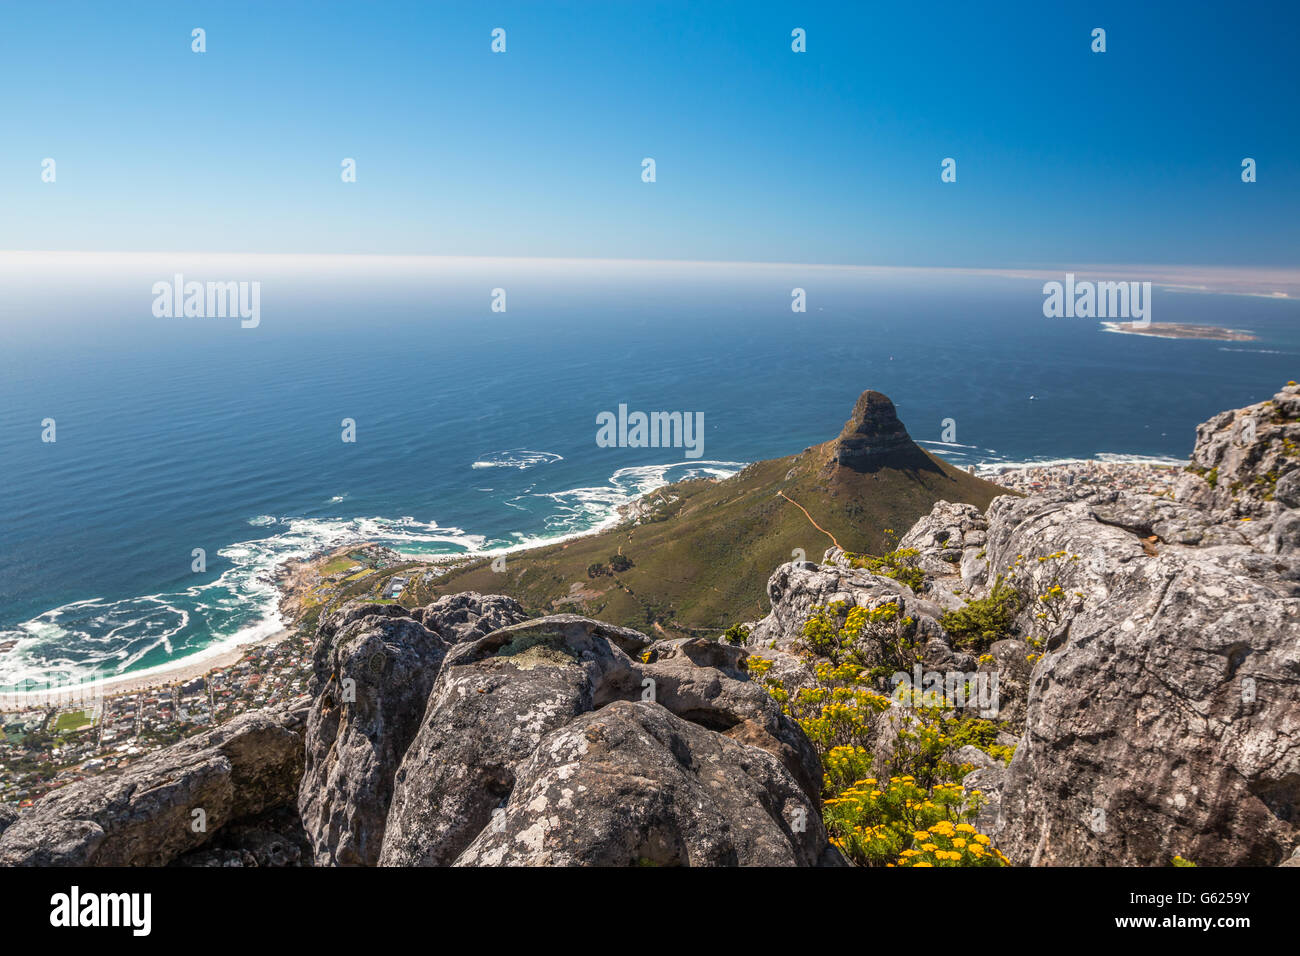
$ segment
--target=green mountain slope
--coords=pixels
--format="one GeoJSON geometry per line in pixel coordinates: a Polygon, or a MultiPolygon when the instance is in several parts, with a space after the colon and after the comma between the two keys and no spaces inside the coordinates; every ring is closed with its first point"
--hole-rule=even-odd
{"type": "Polygon", "coordinates": [[[485,561],[458,569],[407,596],[421,602],[465,590],[511,594],[529,608],[548,612],[571,611],[634,627],[677,633],[722,630],[736,621],[756,618],[766,612],[765,585],[773,570],[800,549],[814,561],[834,542],[849,551],[879,553],[892,547],[886,528],[902,533],[941,499],[967,502],[983,508],[1004,489],[957,469],[914,445],[897,418],[892,403],[878,392],[865,392],[839,438],[788,457],[754,463],[730,479],[688,481],[666,486],[641,501],[625,524],[599,534],[508,555],[502,571],[485,561]]]}

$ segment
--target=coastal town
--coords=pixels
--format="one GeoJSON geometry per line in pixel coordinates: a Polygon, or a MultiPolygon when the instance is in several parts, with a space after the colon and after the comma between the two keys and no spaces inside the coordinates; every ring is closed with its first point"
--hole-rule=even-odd
{"type": "Polygon", "coordinates": [[[85,685],[86,691],[58,688],[27,694],[25,702],[0,711],[0,808],[6,805],[21,811],[49,793],[76,781],[138,761],[154,750],[224,722],[248,710],[272,705],[305,694],[309,674],[310,650],[307,641],[296,633],[274,644],[250,645],[236,662],[190,679],[112,694],[110,685],[85,685]]]}
{"type": "Polygon", "coordinates": [[[155,683],[143,682],[115,692],[111,681],[45,688],[17,694],[0,694],[0,807],[23,811],[45,795],[84,778],[129,765],[157,749],[224,722],[248,710],[265,707],[305,694],[310,673],[311,637],[320,614],[347,601],[360,598],[375,603],[423,603],[422,587],[465,560],[443,556],[416,561],[377,544],[354,545],[284,565],[277,576],[282,593],[280,613],[291,629],[275,640],[245,646],[234,662],[168,681],[165,671],[155,683]]]}

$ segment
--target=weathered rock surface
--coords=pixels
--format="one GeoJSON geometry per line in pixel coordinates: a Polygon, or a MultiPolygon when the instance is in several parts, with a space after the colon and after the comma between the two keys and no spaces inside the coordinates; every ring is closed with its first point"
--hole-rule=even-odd
{"type": "Polygon", "coordinates": [[[557,615],[503,629],[473,642],[456,646],[447,658],[433,690],[420,730],[400,766],[380,862],[386,865],[447,865],[483,828],[514,786],[516,765],[529,756],[547,732],[610,700],[638,695],[641,686],[622,645],[638,650],[650,644],[645,636],[571,615],[557,615]]]}
{"type": "Polygon", "coordinates": [[[644,691],[647,679],[653,680],[653,698],[680,718],[767,751],[777,757],[813,801],[821,793],[822,775],[820,761],[811,743],[795,723],[783,715],[765,688],[750,680],[746,665],[747,650],[700,638],[659,641],[650,647],[643,663],[634,664],[644,691]]]}
{"type": "Polygon", "coordinates": [[[162,750],[122,770],[83,780],[46,796],[0,834],[0,865],[83,865],[94,866],[165,865],[184,852],[203,845],[227,825],[294,802],[303,767],[304,729],[308,701],[243,714],[223,725],[162,750]],[[202,810],[205,828],[196,830],[194,811],[202,810]]]}
{"type": "Polygon", "coordinates": [[[658,703],[617,701],[546,734],[523,767],[502,813],[456,858],[456,865],[763,866],[835,864],[840,859],[829,847],[817,804],[774,756],[683,720],[658,703]]]}
{"type": "MultiPolygon", "coordinates": [[[[1213,475],[1213,487],[1206,486],[1199,495],[1215,509],[1236,517],[1265,515],[1274,501],[1294,508],[1300,486],[1300,405],[1300,385],[1287,385],[1270,400],[1240,409],[1224,411],[1198,427],[1191,465],[1205,480],[1213,475]]],[[[1194,484],[1190,482],[1179,489],[1178,498],[1190,496],[1194,484]]]]}
{"type": "Polygon", "coordinates": [[[1040,654],[1022,639],[1004,639],[993,643],[981,657],[978,667],[979,672],[996,675],[996,683],[998,711],[997,718],[1002,724],[1012,727],[1018,736],[1025,724],[1029,692],[1035,661],[1040,654]]]}
{"type": "Polygon", "coordinates": [[[295,807],[283,807],[224,827],[204,846],[181,855],[170,865],[180,867],[296,867],[312,865],[312,848],[295,807]]]}
{"type": "Polygon", "coordinates": [[[954,609],[963,603],[958,594],[973,582],[984,578],[988,568],[985,552],[987,537],[987,519],[973,505],[940,501],[934,507],[930,515],[922,517],[899,541],[899,549],[914,549],[918,551],[917,564],[927,574],[926,595],[947,609],[954,609]]]}
{"type": "Polygon", "coordinates": [[[522,609],[510,598],[467,593],[447,597],[409,614],[397,605],[349,604],[321,623],[314,655],[314,685],[319,687],[308,722],[305,771],[299,794],[299,810],[314,848],[316,865],[374,865],[378,860],[397,767],[419,728],[429,694],[451,644],[494,630],[503,622],[514,623],[525,618],[522,609]]]}
{"type": "MultiPolygon", "coordinates": [[[[737,835],[733,844],[710,832],[708,822],[725,818],[740,826],[739,808],[722,808],[716,795],[708,812],[684,806],[727,778],[739,793],[771,784],[762,813],[787,802],[792,787],[805,807],[815,808],[820,769],[809,742],[762,688],[748,681],[743,650],[706,641],[684,640],[655,643],[641,633],[572,615],[555,615],[507,628],[450,650],[435,685],[419,732],[400,766],[380,859],[381,865],[446,865],[480,858],[490,862],[541,862],[543,858],[598,862],[692,862],[734,852],[749,859],[774,838],[737,835]],[[585,799],[556,803],[544,814],[534,799],[522,804],[521,785],[548,791],[568,773],[541,749],[585,733],[590,719],[610,711],[608,727],[624,742],[603,754],[597,773],[636,782],[647,794],[640,809],[585,799]],[[625,844],[601,848],[605,826],[618,818],[634,829],[621,837],[625,844]],[[638,704],[635,723],[649,721],[661,743],[651,744],[646,726],[635,732],[623,710],[610,710],[620,701],[638,704]],[[685,756],[692,747],[726,762],[708,764],[685,756]],[[742,780],[743,767],[756,762],[766,769],[742,780]],[[688,828],[669,839],[674,824],[688,828]],[[677,747],[667,756],[658,753],[663,746],[677,747]],[[642,706],[661,716],[643,717],[642,706]]],[[[821,860],[828,846],[818,818],[787,847],[788,857],[764,849],[770,858],[801,862],[821,860]],[[809,839],[818,846],[812,855],[799,848],[809,839]]]]}
{"type": "Polygon", "coordinates": [[[502,595],[482,595],[476,592],[464,592],[443,596],[432,604],[412,611],[410,616],[449,644],[471,641],[495,631],[524,621],[528,616],[515,599],[502,595]]]}
{"type": "MultiPolygon", "coordinates": [[[[1270,403],[1217,416],[1199,428],[1192,468],[1176,485],[1173,498],[1114,490],[997,498],[983,517],[966,513],[966,506],[939,505],[902,540],[925,552],[961,538],[960,580],[974,596],[987,594],[996,576],[1017,562],[1032,596],[1047,588],[1054,565],[1065,569],[1059,581],[1066,594],[1061,623],[1049,627],[1043,658],[1026,669],[1026,647],[1018,640],[997,642],[989,649],[999,673],[1004,718],[1025,728],[1014,758],[1005,771],[982,768],[966,780],[994,798],[979,821],[1013,862],[1024,864],[1165,865],[1177,854],[1207,865],[1277,864],[1300,842],[1300,578],[1295,547],[1300,538],[1298,455],[1291,444],[1300,434],[1300,390],[1290,385],[1270,403]],[[1078,560],[1039,562],[1058,551],[1078,560]],[[970,557],[976,546],[983,554],[978,565],[970,557]]],[[[1036,602],[1018,620],[1023,634],[1033,630],[1036,602]]]]}
{"type": "MultiPolygon", "coordinates": [[[[1239,535],[1235,544],[1177,545],[1178,522],[1161,525],[1154,555],[1143,544],[1150,525],[1133,525],[1133,516],[1148,513],[1146,497],[1111,492],[1079,501],[999,498],[989,510],[989,557],[992,568],[1005,567],[1023,554],[1031,569],[1035,558],[1062,550],[1081,559],[1067,565],[1064,588],[1084,594],[1050,640],[1031,677],[1024,738],[1004,778],[998,827],[990,834],[1014,863],[1160,865],[1179,854],[1203,864],[1276,864],[1300,838],[1300,598],[1288,562],[1279,562],[1239,535]]],[[[1232,528],[1211,522],[1201,540],[1232,537],[1232,528]]]]}

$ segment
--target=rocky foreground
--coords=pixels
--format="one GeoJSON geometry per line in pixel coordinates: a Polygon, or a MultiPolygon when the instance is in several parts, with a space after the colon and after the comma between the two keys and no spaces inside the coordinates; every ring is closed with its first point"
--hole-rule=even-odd
{"type": "MultiPolygon", "coordinates": [[[[1278,865],[1300,847],[1300,387],[1289,385],[1269,402],[1221,414],[1199,428],[1191,465],[1168,494],[1074,488],[995,499],[987,510],[941,502],[905,534],[884,564],[832,549],[822,561],[781,565],[767,583],[771,612],[724,642],[700,638],[663,640],[573,614],[532,618],[512,598],[463,592],[411,611],[396,605],[350,604],[320,621],[309,696],[294,704],[245,715],[128,768],[67,787],[16,818],[0,816],[0,863],[11,865],[843,865],[852,855],[824,799],[833,773],[788,702],[824,684],[827,661],[875,674],[904,647],[927,672],[997,675],[998,700],[985,746],[951,746],[965,794],[981,791],[974,827],[1016,865],[1166,865],[1177,855],[1203,865],[1278,865]],[[882,612],[897,640],[819,656],[807,626],[830,608],[882,612]]],[[[905,747],[919,717],[888,701],[862,753],[886,767],[905,747]]]]}

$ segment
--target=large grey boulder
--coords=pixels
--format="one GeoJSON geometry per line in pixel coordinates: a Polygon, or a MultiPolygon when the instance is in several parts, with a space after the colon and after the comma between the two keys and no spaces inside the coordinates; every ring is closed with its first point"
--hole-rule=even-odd
{"type": "Polygon", "coordinates": [[[954,592],[986,569],[983,552],[987,539],[987,520],[974,505],[941,501],[934,505],[930,514],[922,517],[899,540],[898,549],[916,549],[918,566],[927,574],[926,592],[929,597],[947,608],[959,606],[961,601],[954,599],[954,592]]]}
{"type": "Polygon", "coordinates": [[[243,714],[218,727],[161,750],[125,768],[74,783],[45,796],[0,834],[0,865],[75,866],[165,865],[183,853],[205,844],[224,827],[275,808],[293,805],[303,767],[304,729],[308,702],[304,700],[243,714]]]}
{"type": "Polygon", "coordinates": [[[515,767],[530,756],[546,733],[613,700],[639,696],[641,682],[625,649],[638,652],[651,642],[637,632],[570,615],[555,615],[507,628],[453,648],[443,664],[417,735],[399,767],[380,860],[382,865],[447,865],[475,838],[515,786],[515,767]]]}
{"type": "Polygon", "coordinates": [[[502,622],[515,623],[525,615],[513,599],[470,592],[442,598],[436,603],[409,613],[395,605],[348,605],[320,623],[314,657],[318,690],[308,722],[305,770],[297,804],[313,847],[316,865],[374,865],[378,860],[397,768],[420,726],[425,706],[446,653],[453,644],[495,630],[502,622]]]}
{"type": "Polygon", "coordinates": [[[299,792],[299,809],[319,865],[372,865],[377,861],[394,775],[403,755],[418,729],[424,706],[448,645],[412,618],[375,616],[353,620],[330,639],[330,671],[310,711],[306,745],[306,765],[299,792]]]}
{"type": "Polygon", "coordinates": [[[515,599],[502,595],[483,595],[477,592],[463,592],[440,597],[434,603],[411,611],[411,617],[450,644],[463,643],[526,620],[527,614],[515,599]]]}
{"type": "Polygon", "coordinates": [[[658,641],[648,649],[643,662],[635,665],[643,692],[652,691],[651,697],[681,718],[774,754],[814,801],[819,797],[822,785],[822,765],[810,741],[791,719],[784,715],[766,689],[750,679],[747,667],[748,652],[741,648],[699,638],[658,641]]]}
{"type": "MultiPolygon", "coordinates": [[[[1300,836],[1300,601],[1290,561],[1267,554],[1259,536],[1240,531],[1236,508],[1197,508],[1148,496],[1113,491],[1076,501],[1052,496],[995,499],[988,512],[988,555],[992,570],[1020,561],[1031,579],[1044,565],[1035,559],[1061,551],[1079,559],[1065,564],[1063,587],[1083,595],[1071,604],[1030,675],[1023,739],[1000,782],[996,822],[988,833],[1014,863],[1036,865],[1164,865],[1177,854],[1207,865],[1276,864],[1300,836]]],[[[1032,606],[1019,622],[1028,631],[1032,606]]]]}
{"type": "Polygon", "coordinates": [[[763,794],[757,811],[779,830],[771,809],[793,800],[817,819],[794,813],[802,836],[783,850],[763,850],[772,861],[808,863],[829,852],[816,801],[821,769],[811,745],[763,688],[748,679],[745,650],[702,640],[678,640],[655,643],[641,633],[573,615],[557,615],[519,624],[452,648],[444,661],[419,730],[398,771],[380,859],[381,865],[444,865],[481,862],[543,862],[555,849],[527,850],[529,837],[505,848],[488,845],[502,833],[532,832],[536,819],[510,830],[507,817],[522,821],[542,805],[531,799],[523,804],[522,786],[547,789],[555,783],[560,800],[567,770],[553,766],[560,742],[585,733],[591,719],[609,712],[609,728],[618,727],[624,744],[592,773],[620,775],[624,809],[586,798],[565,803],[566,818],[556,824],[564,860],[598,863],[693,862],[735,854],[757,860],[770,838],[711,835],[712,821],[731,820],[731,826],[758,827],[758,821],[710,796],[711,811],[696,806],[705,794],[728,784],[739,793],[763,794]],[[660,715],[650,719],[661,743],[652,744],[645,728],[634,732],[622,707],[631,703],[660,715]],[[608,824],[619,815],[627,827],[622,846],[601,847],[608,824]],[[645,791],[644,798],[631,798],[623,791],[636,780],[645,791]],[[795,849],[810,841],[816,850],[795,849]]]}
{"type": "Polygon", "coordinates": [[[455,865],[738,866],[807,866],[839,863],[839,856],[829,847],[817,804],[775,757],[684,720],[658,703],[617,701],[580,717],[545,735],[526,762],[502,811],[456,858],[455,865]]]}
{"type": "Polygon", "coordinates": [[[1289,501],[1288,507],[1295,507],[1297,479],[1286,477],[1300,469],[1300,386],[1289,384],[1267,401],[1240,409],[1224,411],[1199,426],[1190,466],[1211,484],[1207,496],[1213,509],[1231,513],[1235,517],[1268,515],[1272,504],[1282,499],[1289,501]],[[1282,496],[1276,494],[1279,483],[1282,487],[1282,496]]]}

